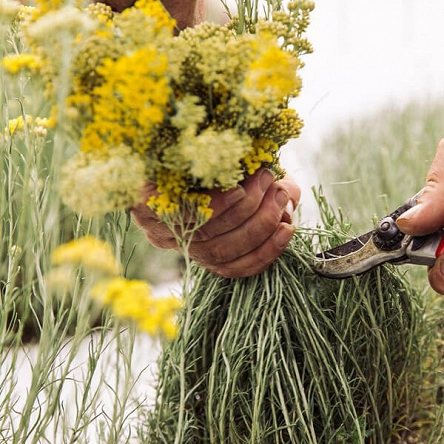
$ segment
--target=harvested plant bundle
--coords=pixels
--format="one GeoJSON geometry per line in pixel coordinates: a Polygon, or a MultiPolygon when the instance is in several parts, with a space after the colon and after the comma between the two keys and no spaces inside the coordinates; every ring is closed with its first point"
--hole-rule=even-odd
{"type": "Polygon", "coordinates": [[[234,280],[219,278],[199,268],[193,270],[193,286],[187,308],[182,317],[179,335],[162,353],[157,401],[150,425],[153,442],[178,443],[365,443],[382,444],[409,436],[424,414],[423,409],[437,391],[433,388],[425,389],[425,363],[430,349],[420,296],[395,268],[382,266],[362,276],[343,280],[330,280],[317,276],[312,270],[314,244],[320,239],[341,241],[339,233],[343,227],[338,226],[327,229],[298,229],[290,245],[281,257],[262,274],[248,278],[234,280]]]}
{"type": "MultiPolygon", "coordinates": [[[[267,0],[266,18],[257,18],[258,1],[237,1],[241,15],[226,26],[205,23],[173,36],[174,23],[157,0],[141,0],[122,14],[113,14],[109,8],[98,4],[85,9],[40,0],[36,9],[22,9],[12,23],[24,39],[2,61],[2,67],[12,77],[24,71],[39,75],[46,87],[46,97],[54,104],[48,126],[71,136],[69,148],[74,154],[61,173],[61,194],[69,207],[90,215],[125,209],[136,203],[145,180],[155,181],[159,194],[148,203],[167,224],[180,225],[185,209],[194,209],[201,224],[211,216],[208,197],[200,191],[213,188],[228,189],[263,166],[281,175],[277,150],[300,131],[302,122],[289,104],[302,87],[295,71],[302,65],[299,56],[312,49],[303,36],[313,4],[307,1],[284,2],[267,0]]],[[[266,443],[371,442],[381,444],[412,424],[423,381],[422,369],[428,349],[419,297],[396,272],[385,266],[361,277],[337,282],[316,277],[311,269],[315,237],[325,235],[337,236],[341,226],[328,230],[299,230],[285,253],[265,273],[247,279],[225,280],[196,268],[186,274],[180,335],[164,350],[160,368],[157,403],[150,419],[151,443],[266,443]]],[[[9,128],[2,137],[9,143],[15,132],[9,128]]],[[[27,116],[22,116],[23,128],[28,124],[27,116]]],[[[197,229],[199,223],[185,229],[197,229]]]]}

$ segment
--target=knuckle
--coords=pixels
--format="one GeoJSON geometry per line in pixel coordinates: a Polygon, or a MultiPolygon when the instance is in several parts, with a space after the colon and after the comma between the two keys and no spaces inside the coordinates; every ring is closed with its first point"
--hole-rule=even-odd
{"type": "Polygon", "coordinates": [[[148,240],[150,244],[151,244],[155,247],[161,249],[176,249],[177,247],[176,242],[172,236],[169,237],[165,235],[160,235],[157,233],[153,233],[145,229],[145,233],[148,240]]]}
{"type": "Polygon", "coordinates": [[[208,269],[213,266],[221,264],[229,260],[229,256],[230,250],[227,246],[219,242],[209,241],[203,243],[199,245],[194,244],[190,246],[190,254],[191,258],[200,264],[205,264],[204,267],[208,269]]]}

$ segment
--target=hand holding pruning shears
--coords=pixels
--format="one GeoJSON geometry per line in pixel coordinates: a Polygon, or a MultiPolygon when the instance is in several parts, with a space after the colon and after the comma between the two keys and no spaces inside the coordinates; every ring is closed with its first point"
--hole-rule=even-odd
{"type": "Polygon", "coordinates": [[[398,264],[408,263],[425,265],[429,266],[429,280],[432,287],[438,292],[444,294],[444,153],[444,139],[439,143],[436,155],[426,179],[426,186],[416,195],[408,200],[401,206],[379,221],[375,229],[333,249],[320,253],[317,257],[315,268],[319,274],[333,278],[342,278],[362,273],[377,265],[387,262],[398,264]]]}
{"type": "MultiPolygon", "coordinates": [[[[417,204],[399,218],[397,222],[400,229],[407,234],[415,236],[420,236],[432,233],[444,227],[444,138],[438,144],[436,155],[427,175],[426,184],[421,194],[417,200],[417,204]]],[[[438,255],[434,264],[429,270],[428,274],[430,285],[439,293],[444,294],[444,255],[438,255]]]]}

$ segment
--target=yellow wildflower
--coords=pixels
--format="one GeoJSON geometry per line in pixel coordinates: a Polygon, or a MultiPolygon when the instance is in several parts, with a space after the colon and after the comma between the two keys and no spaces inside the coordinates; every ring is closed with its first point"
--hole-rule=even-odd
{"type": "Polygon", "coordinates": [[[270,166],[277,162],[276,155],[279,148],[277,144],[270,140],[258,139],[254,140],[252,146],[252,150],[248,154],[243,160],[245,164],[247,171],[248,175],[253,175],[257,170],[263,166],[270,166]]]}
{"type": "MultiPolygon", "coordinates": [[[[34,22],[29,25],[26,30],[27,36],[41,45],[49,47],[49,50],[54,49],[52,45],[60,39],[69,35],[73,43],[77,40],[79,32],[85,36],[90,34],[97,28],[98,24],[97,20],[93,19],[89,14],[72,6],[63,6],[61,9],[51,8],[34,22]]],[[[53,51],[49,54],[53,55],[53,51]]]]}
{"type": "Polygon", "coordinates": [[[272,106],[276,107],[287,97],[294,96],[300,87],[300,81],[296,75],[296,70],[299,64],[298,59],[291,54],[279,48],[274,39],[269,36],[264,36],[256,42],[258,49],[257,57],[252,62],[246,74],[244,86],[241,93],[244,98],[251,104],[256,107],[272,106]]]}
{"type": "Polygon", "coordinates": [[[28,115],[25,116],[25,119],[22,114],[16,118],[8,120],[8,126],[9,127],[5,128],[5,133],[10,133],[8,134],[13,135],[23,130],[24,130],[25,126],[30,124],[32,120],[32,117],[28,115]]]}
{"type": "Polygon", "coordinates": [[[204,122],[206,118],[206,110],[204,106],[199,103],[200,98],[196,96],[187,94],[183,96],[176,106],[176,114],[171,119],[171,123],[176,128],[193,134],[197,132],[198,126],[204,122]]]}
{"type": "Polygon", "coordinates": [[[112,23],[113,16],[114,14],[110,6],[106,5],[107,4],[100,2],[92,3],[87,6],[85,10],[100,22],[107,26],[112,23]]]}
{"type": "Polygon", "coordinates": [[[268,140],[272,140],[279,146],[281,146],[288,142],[289,139],[298,137],[302,129],[303,123],[294,109],[289,108],[278,109],[277,113],[265,118],[262,125],[257,132],[257,138],[268,140]]]}
{"type": "Polygon", "coordinates": [[[11,74],[16,74],[22,70],[27,69],[33,71],[38,69],[42,66],[41,61],[36,55],[26,53],[17,54],[11,55],[5,57],[1,60],[1,64],[6,71],[11,74]]]}
{"type": "Polygon", "coordinates": [[[172,296],[168,297],[157,298],[152,301],[151,309],[147,313],[138,323],[140,329],[145,331],[152,335],[164,334],[168,339],[172,339],[177,335],[178,329],[176,321],[177,312],[178,312],[182,305],[181,301],[177,297],[172,296]]]}
{"type": "Polygon", "coordinates": [[[143,311],[147,309],[151,296],[151,291],[149,286],[145,281],[133,280],[128,280],[120,276],[109,280],[101,281],[94,286],[91,293],[94,299],[99,300],[102,304],[112,306],[115,314],[121,317],[131,317],[137,319],[143,316],[143,311]]]}
{"type": "Polygon", "coordinates": [[[74,267],[81,266],[91,271],[106,275],[118,275],[121,270],[120,265],[116,259],[113,251],[110,245],[102,241],[91,236],[87,236],[82,238],[76,239],[57,247],[52,254],[52,261],[55,266],[70,265],[74,267]]]}
{"type": "Polygon", "coordinates": [[[166,31],[171,34],[177,22],[171,17],[159,0],[137,0],[134,5],[134,8],[129,8],[123,11],[123,16],[132,14],[134,10],[140,11],[151,21],[150,31],[155,34],[162,34],[166,31]]]}
{"type": "Polygon", "coordinates": [[[183,196],[184,200],[189,203],[191,207],[189,211],[192,213],[197,211],[197,217],[201,220],[197,221],[203,223],[210,219],[212,215],[213,211],[210,207],[211,196],[202,192],[199,193],[195,192],[190,192],[183,196]]]}
{"type": "Polygon", "coordinates": [[[151,196],[147,204],[160,218],[168,217],[174,214],[179,215],[179,211],[180,207],[177,201],[177,196],[174,195],[173,197],[167,192],[163,192],[162,194],[156,195],[151,196]]]}
{"type": "Polygon", "coordinates": [[[217,187],[224,189],[228,189],[237,185],[238,182],[242,180],[244,173],[241,167],[240,160],[250,151],[252,142],[250,137],[246,134],[239,134],[235,129],[229,129],[221,131],[216,131],[211,127],[204,130],[199,134],[193,137],[184,137],[178,146],[178,161],[189,165],[189,174],[201,188],[206,188],[211,189],[217,187]]]}
{"type": "Polygon", "coordinates": [[[50,11],[53,11],[58,9],[64,4],[63,0],[36,0],[36,3],[39,10],[42,15],[50,11]]]}
{"type": "Polygon", "coordinates": [[[27,133],[38,137],[45,138],[47,134],[47,130],[54,127],[54,123],[53,119],[49,118],[36,117],[34,118],[30,115],[25,116],[22,115],[8,121],[8,126],[4,129],[5,135],[9,134],[11,136],[22,136],[26,128],[28,132],[27,133]]]}
{"type": "Polygon", "coordinates": [[[88,151],[94,149],[105,150],[107,145],[117,146],[123,143],[130,144],[136,151],[143,152],[147,147],[153,127],[164,119],[165,109],[169,99],[170,91],[168,79],[164,77],[167,66],[166,58],[157,52],[153,46],[136,51],[132,54],[123,56],[115,61],[107,58],[97,70],[98,74],[104,79],[103,83],[95,87],[91,93],[95,98],[93,105],[93,121],[86,126],[81,141],[81,150],[88,151]],[[103,140],[101,144],[96,144],[99,138],[103,140]]]}
{"type": "Polygon", "coordinates": [[[129,319],[135,322],[139,328],[153,335],[163,334],[169,338],[173,338],[176,332],[175,319],[177,312],[181,305],[179,300],[175,297],[163,298],[154,298],[151,291],[150,287],[146,282],[137,280],[128,280],[122,277],[117,277],[106,281],[101,281],[94,286],[91,292],[93,298],[108,306],[115,315],[120,318],[129,319]]]}

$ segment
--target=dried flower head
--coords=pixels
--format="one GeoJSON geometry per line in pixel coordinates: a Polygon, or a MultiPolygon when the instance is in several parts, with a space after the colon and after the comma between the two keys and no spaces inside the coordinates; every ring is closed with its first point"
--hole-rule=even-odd
{"type": "Polygon", "coordinates": [[[64,165],[61,172],[60,193],[65,203],[75,210],[88,216],[93,216],[116,210],[124,210],[140,201],[140,193],[145,181],[145,164],[139,153],[134,153],[124,145],[111,149],[99,156],[95,153],[81,152],[76,155],[64,165]]]}

